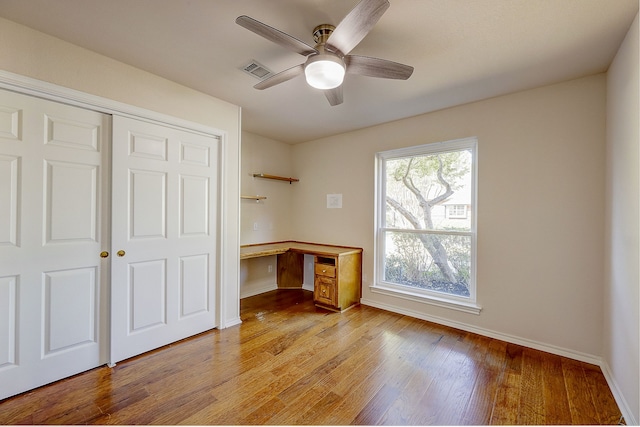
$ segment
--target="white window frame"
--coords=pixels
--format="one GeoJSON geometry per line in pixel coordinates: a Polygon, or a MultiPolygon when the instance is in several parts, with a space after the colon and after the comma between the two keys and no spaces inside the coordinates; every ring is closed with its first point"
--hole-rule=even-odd
{"type": "Polygon", "coordinates": [[[374,262],[374,280],[369,289],[374,293],[381,294],[476,314],[480,313],[481,308],[477,303],[476,267],[477,253],[477,178],[478,162],[477,137],[471,137],[462,139],[428,144],[385,151],[376,154],[376,203],[374,262]],[[409,229],[386,228],[386,161],[394,159],[456,151],[471,150],[472,155],[471,174],[471,206],[466,212],[471,214],[470,231],[445,232],[438,230],[418,231],[422,233],[444,234],[448,235],[457,234],[471,237],[471,250],[469,288],[470,297],[464,297],[391,283],[384,281],[385,261],[385,236],[388,231],[413,232],[409,229]]]}

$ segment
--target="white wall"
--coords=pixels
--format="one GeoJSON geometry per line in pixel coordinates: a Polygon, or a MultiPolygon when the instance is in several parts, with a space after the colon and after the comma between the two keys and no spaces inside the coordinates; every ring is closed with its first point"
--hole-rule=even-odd
{"type": "MultiPolygon", "coordinates": [[[[301,181],[295,190],[292,220],[296,239],[363,247],[363,303],[463,327],[491,336],[496,336],[588,361],[598,361],[601,354],[603,316],[602,293],[604,245],[605,119],[605,75],[599,75],[491,99],[293,146],[293,169],[301,181]],[[377,151],[461,138],[478,136],[478,302],[483,308],[480,316],[372,293],[374,236],[374,156],[377,151]],[[327,193],[343,193],[343,209],[326,209],[327,193]]],[[[337,109],[348,108],[348,101],[337,109]]]]}
{"type": "MultiPolygon", "coordinates": [[[[268,198],[257,202],[252,200],[241,200],[241,244],[250,244],[290,240],[294,238],[291,232],[291,216],[293,188],[300,184],[252,177],[255,172],[292,178],[292,146],[281,142],[243,131],[242,136],[241,167],[241,194],[249,196],[261,195],[268,198]]],[[[276,256],[244,260],[240,261],[240,284],[241,298],[276,289],[276,256]]]]}
{"type": "Polygon", "coordinates": [[[639,84],[640,76],[639,65],[640,49],[638,16],[634,21],[608,72],[607,79],[607,161],[606,184],[606,270],[604,296],[604,319],[603,354],[608,376],[628,424],[636,425],[640,420],[640,273],[639,269],[640,253],[640,211],[639,207],[640,193],[640,131],[639,84]]]}
{"type": "Polygon", "coordinates": [[[226,195],[223,216],[223,246],[232,249],[223,252],[224,275],[222,281],[224,287],[221,325],[236,323],[239,319],[239,271],[238,267],[239,251],[239,182],[240,152],[240,107],[225,102],[151,74],[4,19],[0,19],[0,69],[6,71],[142,108],[225,131],[223,191],[226,195]]]}

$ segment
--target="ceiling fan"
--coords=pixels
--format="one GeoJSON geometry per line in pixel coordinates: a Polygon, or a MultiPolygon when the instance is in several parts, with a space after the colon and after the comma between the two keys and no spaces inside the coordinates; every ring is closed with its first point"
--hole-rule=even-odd
{"type": "Polygon", "coordinates": [[[348,54],[352,49],[366,36],[390,5],[388,0],[361,0],[343,19],[337,26],[326,24],[319,25],[312,31],[316,46],[312,47],[296,38],[245,15],[239,16],[236,20],[237,24],[279,45],[289,49],[307,58],[305,62],[276,74],[255,85],[255,89],[266,89],[304,74],[307,82],[310,86],[323,90],[331,106],[340,105],[343,101],[342,85],[345,73],[381,78],[406,80],[412,75],[413,67],[387,60],[348,54]]]}

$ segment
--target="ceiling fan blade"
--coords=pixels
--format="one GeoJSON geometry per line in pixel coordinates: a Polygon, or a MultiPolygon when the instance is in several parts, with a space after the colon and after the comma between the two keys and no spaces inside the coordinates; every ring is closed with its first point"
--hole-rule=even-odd
{"type": "Polygon", "coordinates": [[[344,58],[347,73],[381,78],[406,80],[412,75],[414,68],[411,66],[383,59],[353,55],[349,55],[344,58]]]}
{"type": "Polygon", "coordinates": [[[326,90],[324,91],[325,95],[331,106],[335,106],[343,103],[343,92],[342,85],[339,86],[333,89],[326,90]]]}
{"type": "Polygon", "coordinates": [[[388,8],[390,5],[388,0],[361,0],[345,17],[336,27],[329,37],[326,43],[326,48],[331,51],[335,52],[337,51],[345,55],[349,53],[368,33],[388,8]]]}
{"type": "Polygon", "coordinates": [[[294,78],[304,73],[304,68],[303,64],[298,65],[283,71],[268,78],[255,85],[254,84],[254,88],[261,90],[266,89],[281,83],[285,82],[294,78]]]}
{"type": "Polygon", "coordinates": [[[257,34],[268,40],[302,55],[307,56],[313,53],[319,53],[316,49],[310,46],[296,38],[270,26],[245,15],[241,15],[236,20],[237,24],[257,34]]]}

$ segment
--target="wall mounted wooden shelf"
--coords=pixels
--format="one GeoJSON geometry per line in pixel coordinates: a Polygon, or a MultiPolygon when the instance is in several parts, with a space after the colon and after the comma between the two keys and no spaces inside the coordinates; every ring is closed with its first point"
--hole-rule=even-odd
{"type": "Polygon", "coordinates": [[[261,196],[255,195],[257,196],[241,196],[241,199],[255,200],[257,202],[261,200],[264,200],[268,198],[265,196],[261,196]]]}
{"type": "Polygon", "coordinates": [[[297,182],[300,180],[296,178],[295,178],[272,175],[260,173],[256,173],[252,175],[254,177],[268,179],[276,180],[287,181],[291,184],[293,182],[297,182]]]}

